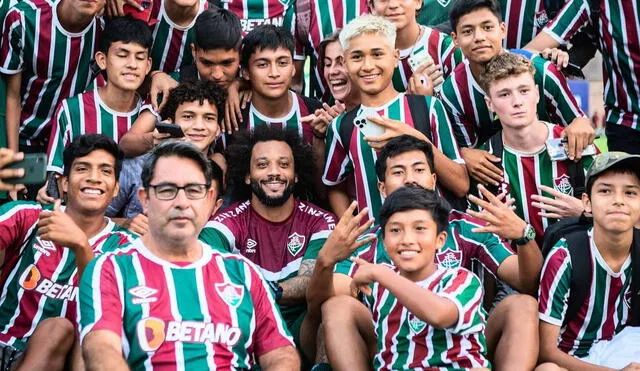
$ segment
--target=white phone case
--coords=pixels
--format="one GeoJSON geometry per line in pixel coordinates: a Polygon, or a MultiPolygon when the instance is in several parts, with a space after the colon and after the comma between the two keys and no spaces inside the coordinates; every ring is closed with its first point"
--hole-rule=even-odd
{"type": "Polygon", "coordinates": [[[367,119],[367,117],[380,117],[378,113],[374,111],[369,111],[367,110],[360,113],[354,120],[354,124],[359,131],[366,137],[375,137],[384,134],[385,128],[367,119]]]}
{"type": "Polygon", "coordinates": [[[426,49],[424,49],[414,54],[409,56],[408,61],[409,65],[413,72],[415,72],[417,68],[429,61],[433,62],[433,58],[429,55],[426,49]]]}

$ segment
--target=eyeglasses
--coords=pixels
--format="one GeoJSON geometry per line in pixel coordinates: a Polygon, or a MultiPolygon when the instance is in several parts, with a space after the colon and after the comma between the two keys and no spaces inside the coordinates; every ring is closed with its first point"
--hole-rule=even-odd
{"type": "Polygon", "coordinates": [[[184,186],[180,187],[174,184],[168,183],[164,184],[150,185],[148,186],[154,190],[154,192],[157,199],[166,201],[175,199],[180,189],[184,190],[186,197],[191,200],[196,200],[203,199],[206,195],[210,187],[210,184],[188,184],[184,186]]]}

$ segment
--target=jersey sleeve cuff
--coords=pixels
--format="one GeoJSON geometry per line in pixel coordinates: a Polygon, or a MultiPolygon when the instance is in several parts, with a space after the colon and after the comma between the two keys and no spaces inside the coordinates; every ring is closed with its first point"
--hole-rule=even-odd
{"type": "Polygon", "coordinates": [[[561,45],[565,44],[566,42],[563,38],[556,34],[552,29],[546,27],[541,31],[543,32],[554,39],[557,42],[561,45]]]}
{"type": "Polygon", "coordinates": [[[22,69],[12,69],[8,68],[0,67],[0,73],[2,73],[8,75],[14,75],[22,72],[22,69]]]}
{"type": "Polygon", "coordinates": [[[47,172],[54,172],[58,174],[63,174],[63,170],[61,167],[52,165],[48,165],[46,169],[47,172]]]}
{"type": "Polygon", "coordinates": [[[452,294],[441,293],[437,295],[452,301],[456,307],[458,311],[458,319],[454,327],[449,328],[450,332],[456,333],[460,332],[464,324],[464,319],[465,313],[462,305],[456,297],[456,296],[452,294]]]}
{"type": "Polygon", "coordinates": [[[539,318],[540,320],[548,323],[554,325],[561,327],[563,322],[562,320],[552,317],[551,316],[540,312],[539,314],[539,318]]]}

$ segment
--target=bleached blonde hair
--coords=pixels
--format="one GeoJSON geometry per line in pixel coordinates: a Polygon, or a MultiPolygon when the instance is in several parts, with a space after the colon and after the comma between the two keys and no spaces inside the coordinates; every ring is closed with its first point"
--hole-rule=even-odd
{"type": "Polygon", "coordinates": [[[364,34],[376,34],[383,37],[391,48],[395,50],[396,27],[393,23],[381,17],[367,14],[358,17],[350,21],[342,30],[339,36],[339,40],[343,50],[347,50],[350,40],[364,34]]]}

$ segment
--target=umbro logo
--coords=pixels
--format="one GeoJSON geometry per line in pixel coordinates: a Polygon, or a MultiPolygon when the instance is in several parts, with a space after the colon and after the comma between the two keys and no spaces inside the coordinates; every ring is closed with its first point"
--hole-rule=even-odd
{"type": "Polygon", "coordinates": [[[144,286],[137,286],[130,289],[129,288],[129,292],[132,296],[132,304],[138,304],[149,303],[157,301],[157,299],[154,295],[158,292],[158,290],[144,286]]]}
{"type": "Polygon", "coordinates": [[[51,256],[51,252],[55,251],[57,249],[56,248],[53,242],[45,240],[43,240],[39,237],[37,237],[35,242],[33,246],[35,250],[46,256],[51,256]]]}
{"type": "Polygon", "coordinates": [[[250,238],[247,241],[245,251],[245,253],[256,253],[256,249],[257,243],[256,241],[250,238]]]}

